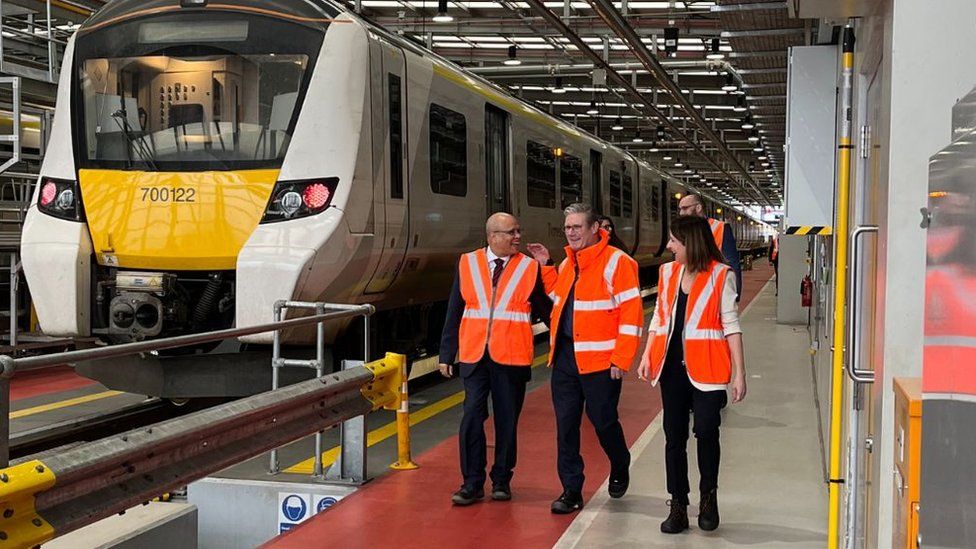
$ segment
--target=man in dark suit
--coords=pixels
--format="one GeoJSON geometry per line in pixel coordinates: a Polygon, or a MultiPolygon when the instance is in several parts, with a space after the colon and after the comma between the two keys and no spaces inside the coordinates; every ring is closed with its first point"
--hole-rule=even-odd
{"type": "Polygon", "coordinates": [[[552,303],[544,289],[537,262],[520,253],[521,231],[517,218],[507,213],[497,213],[489,217],[486,226],[488,246],[462,255],[450,297],[440,348],[440,371],[446,378],[454,375],[453,365],[456,356],[465,391],[464,410],[459,432],[460,460],[463,485],[451,498],[455,505],[469,505],[484,498],[487,460],[487,443],[483,425],[488,417],[488,396],[492,398],[495,432],[495,456],[490,475],[493,485],[491,496],[496,501],[511,500],[511,480],[516,463],[517,425],[531,371],[534,349],[531,327],[533,318],[549,319],[552,303]]]}

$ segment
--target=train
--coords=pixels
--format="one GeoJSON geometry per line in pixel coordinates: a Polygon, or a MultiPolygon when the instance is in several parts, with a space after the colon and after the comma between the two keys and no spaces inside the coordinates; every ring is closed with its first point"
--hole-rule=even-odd
{"type": "MultiPolygon", "coordinates": [[[[696,189],[627,152],[536,108],[403,37],[385,31],[337,3],[320,0],[235,0],[214,4],[168,0],[118,0],[103,7],[79,28],[65,51],[50,141],[22,234],[23,267],[42,330],[49,335],[98,338],[119,343],[270,322],[277,299],[375,304],[383,349],[404,351],[428,346],[438,335],[438,311],[450,288],[459,254],[484,244],[484,220],[490,212],[509,211],[520,217],[524,239],[562,250],[562,209],[572,202],[588,202],[613,219],[622,243],[647,273],[666,260],[667,225],[680,195],[696,189]]],[[[732,223],[741,249],[754,252],[772,232],[771,226],[706,196],[707,212],[732,223]]],[[[314,331],[295,330],[283,336],[295,345],[314,342],[314,331]]],[[[270,333],[242,338],[242,344],[268,344],[270,333]]],[[[332,341],[348,326],[330,329],[332,341]]]]}

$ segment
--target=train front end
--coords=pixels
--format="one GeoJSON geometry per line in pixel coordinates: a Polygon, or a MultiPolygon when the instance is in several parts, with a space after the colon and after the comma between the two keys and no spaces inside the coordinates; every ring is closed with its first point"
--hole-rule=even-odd
{"type": "MultiPolygon", "coordinates": [[[[51,141],[25,227],[22,244],[24,267],[42,329],[50,335],[97,336],[117,343],[234,326],[239,297],[239,256],[258,227],[321,214],[338,203],[336,174],[307,168],[309,160],[290,161],[303,111],[309,109],[306,98],[333,15],[313,3],[247,0],[208,6],[207,2],[120,0],[103,9],[80,29],[66,50],[51,141]]],[[[286,298],[294,294],[297,278],[262,281],[286,298]]]]}

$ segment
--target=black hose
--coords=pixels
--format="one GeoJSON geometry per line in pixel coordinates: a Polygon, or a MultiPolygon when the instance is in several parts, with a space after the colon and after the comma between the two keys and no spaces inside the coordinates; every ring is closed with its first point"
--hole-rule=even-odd
{"type": "Polygon", "coordinates": [[[210,276],[210,279],[199,300],[197,305],[194,310],[192,320],[195,325],[200,325],[204,323],[214,308],[222,283],[223,276],[222,273],[215,273],[210,276]]]}

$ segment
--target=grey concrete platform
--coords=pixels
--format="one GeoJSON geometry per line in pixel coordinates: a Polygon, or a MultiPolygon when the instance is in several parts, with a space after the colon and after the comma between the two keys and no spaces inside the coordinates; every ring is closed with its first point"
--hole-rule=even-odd
{"type": "Polygon", "coordinates": [[[810,343],[804,327],[777,325],[774,286],[769,283],[742,316],[749,390],[745,401],[725,408],[722,429],[722,459],[718,497],[721,520],[720,529],[706,534],[697,527],[698,477],[694,437],[689,442],[689,479],[691,484],[690,531],[677,535],[662,534],[658,527],[668,514],[664,458],[664,436],[660,414],[632,447],[631,486],[626,496],[618,500],[609,499],[604,485],[561,538],[556,547],[707,547],[712,548],[759,547],[823,548],[826,542],[827,516],[827,489],[824,481],[808,348],[810,343]]]}

